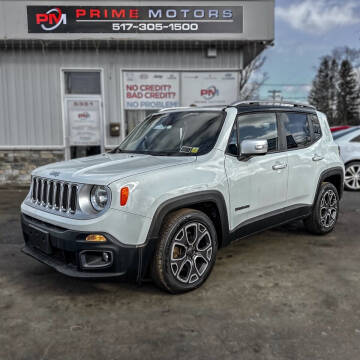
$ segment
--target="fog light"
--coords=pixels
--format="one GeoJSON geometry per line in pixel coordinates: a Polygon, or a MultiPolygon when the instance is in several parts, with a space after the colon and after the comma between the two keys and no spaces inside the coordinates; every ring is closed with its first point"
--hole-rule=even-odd
{"type": "Polygon", "coordinates": [[[109,262],[111,261],[111,254],[108,252],[103,252],[102,255],[104,262],[108,263],[109,262]]]}
{"type": "Polygon", "coordinates": [[[112,251],[108,251],[88,250],[84,250],[80,252],[80,259],[81,267],[84,269],[96,269],[105,268],[111,266],[113,262],[113,255],[112,251]]]}
{"type": "Polygon", "coordinates": [[[86,241],[93,242],[106,242],[106,238],[102,235],[98,234],[91,234],[86,237],[86,241]]]}

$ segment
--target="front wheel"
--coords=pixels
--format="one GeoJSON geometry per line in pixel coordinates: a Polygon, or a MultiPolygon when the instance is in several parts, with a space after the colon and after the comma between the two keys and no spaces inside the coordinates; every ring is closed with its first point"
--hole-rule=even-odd
{"type": "Polygon", "coordinates": [[[191,209],[181,209],[171,214],[166,218],[161,230],[161,233],[154,257],[152,268],[152,277],[155,283],[160,287],[172,293],[179,293],[193,290],[203,284],[211,272],[215,262],[218,244],[216,231],[212,222],[208,216],[200,211],[191,209]]]}
{"type": "Polygon", "coordinates": [[[305,227],[309,232],[320,235],[329,233],[334,229],[336,224],[339,212],[339,197],[338,192],[335,186],[330,183],[325,182],[321,184],[315,203],[313,207],[312,213],[309,217],[304,220],[305,227]]]}

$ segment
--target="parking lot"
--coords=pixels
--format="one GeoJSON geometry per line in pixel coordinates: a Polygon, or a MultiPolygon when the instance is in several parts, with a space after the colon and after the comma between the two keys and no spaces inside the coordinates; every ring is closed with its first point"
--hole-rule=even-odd
{"type": "Polygon", "coordinates": [[[115,281],[90,281],[68,278],[41,264],[21,253],[22,238],[19,220],[19,206],[27,191],[1,189],[0,194],[0,240],[1,248],[0,271],[0,359],[53,359],[225,359],[342,359],[358,359],[360,351],[360,193],[345,193],[341,206],[341,215],[335,232],[325,237],[317,237],[307,234],[300,223],[288,225],[235,243],[219,252],[215,269],[206,283],[198,291],[176,296],[162,292],[150,283],[141,286],[115,281]]]}

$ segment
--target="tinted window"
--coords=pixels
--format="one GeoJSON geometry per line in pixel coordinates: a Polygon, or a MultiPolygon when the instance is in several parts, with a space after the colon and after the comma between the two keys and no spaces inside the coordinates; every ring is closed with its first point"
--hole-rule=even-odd
{"type": "Polygon", "coordinates": [[[65,72],[65,76],[66,94],[101,94],[100,72],[81,72],[65,72]]]}
{"type": "Polygon", "coordinates": [[[233,127],[232,131],[230,135],[227,151],[227,153],[231,154],[232,155],[238,155],[238,149],[236,135],[236,121],[233,127]]]}
{"type": "MultiPolygon", "coordinates": [[[[242,141],[252,139],[266,139],[268,142],[268,152],[272,152],[278,150],[278,137],[276,117],[275,113],[254,113],[252,114],[246,114],[238,116],[237,120],[238,124],[238,136],[240,146],[242,141]]],[[[236,125],[234,127],[229,140],[228,152],[234,155],[238,153],[237,149],[236,132],[236,125]]]]}
{"type": "Polygon", "coordinates": [[[351,140],[351,142],[360,142],[360,135],[356,137],[351,140]]]}
{"type": "Polygon", "coordinates": [[[317,116],[315,115],[309,115],[310,120],[312,124],[313,132],[313,140],[314,142],[321,138],[322,133],[321,131],[321,127],[317,116]]]}
{"type": "Polygon", "coordinates": [[[288,149],[292,149],[301,148],[307,146],[311,144],[311,136],[309,124],[307,114],[297,113],[281,113],[281,117],[283,124],[286,137],[287,147],[288,149]]]}

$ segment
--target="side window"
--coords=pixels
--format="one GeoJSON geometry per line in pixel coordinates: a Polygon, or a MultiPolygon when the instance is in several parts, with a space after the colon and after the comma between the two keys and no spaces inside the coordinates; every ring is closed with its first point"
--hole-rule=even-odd
{"type": "Polygon", "coordinates": [[[356,136],[358,137],[353,138],[350,142],[355,142],[360,143],[360,135],[356,136]]]}
{"type": "MultiPolygon", "coordinates": [[[[252,139],[266,139],[268,142],[268,152],[273,152],[278,150],[278,136],[276,114],[274,113],[254,113],[250,114],[246,114],[237,116],[238,134],[238,138],[240,146],[242,141],[252,139]]],[[[237,155],[238,153],[236,135],[236,123],[230,136],[228,148],[227,152],[233,155],[237,155]]]]}
{"type": "Polygon", "coordinates": [[[320,139],[322,135],[321,128],[318,117],[317,116],[312,114],[313,115],[309,115],[309,118],[312,124],[313,132],[313,142],[315,142],[319,139],[320,139]]]}
{"type": "Polygon", "coordinates": [[[237,140],[236,135],[236,122],[235,122],[230,135],[227,149],[227,153],[231,155],[237,156],[239,155],[238,150],[237,140]]]}
{"type": "Polygon", "coordinates": [[[311,134],[307,114],[299,113],[281,113],[280,117],[282,121],[286,137],[287,149],[293,149],[302,148],[307,146],[311,144],[311,134]]]}

